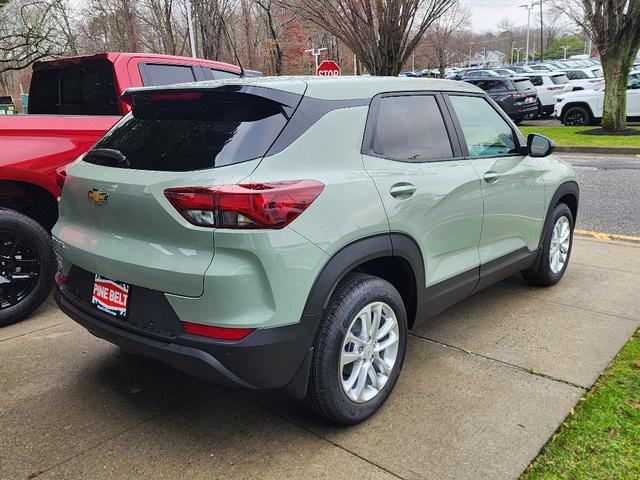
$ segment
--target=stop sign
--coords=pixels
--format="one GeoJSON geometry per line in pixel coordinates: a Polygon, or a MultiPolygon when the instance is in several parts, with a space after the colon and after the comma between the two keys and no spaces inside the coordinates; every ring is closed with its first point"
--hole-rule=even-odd
{"type": "Polygon", "coordinates": [[[321,76],[340,76],[340,68],[336,62],[331,60],[325,60],[321,62],[316,71],[316,75],[321,76]]]}

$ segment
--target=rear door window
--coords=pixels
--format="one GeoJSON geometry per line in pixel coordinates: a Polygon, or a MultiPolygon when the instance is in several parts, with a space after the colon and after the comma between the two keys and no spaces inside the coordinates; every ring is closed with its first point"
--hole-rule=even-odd
{"type": "Polygon", "coordinates": [[[239,76],[238,74],[231,72],[225,71],[223,70],[211,69],[212,75],[213,73],[213,78],[217,80],[221,79],[230,78],[238,78],[239,76]]]}
{"type": "Polygon", "coordinates": [[[144,85],[161,86],[173,84],[194,82],[196,78],[192,67],[184,65],[162,64],[154,64],[148,63],[143,65],[149,80],[144,85]]]}
{"type": "Polygon", "coordinates": [[[120,115],[112,64],[106,60],[94,60],[75,65],[63,66],[55,68],[46,68],[34,71],[31,84],[30,92],[29,113],[36,114],[102,115],[120,115]]]}
{"type": "Polygon", "coordinates": [[[260,96],[242,93],[208,91],[175,93],[158,92],[155,98],[152,93],[147,99],[136,97],[135,106],[131,112],[102,138],[83,160],[91,163],[121,168],[163,171],[190,171],[225,166],[264,156],[287,122],[280,104],[260,96]]]}
{"type": "Polygon", "coordinates": [[[517,142],[513,131],[509,124],[498,114],[485,98],[478,96],[453,95],[449,97],[462,130],[470,157],[498,156],[517,153],[517,142]]]}
{"type": "Polygon", "coordinates": [[[381,98],[373,136],[373,154],[393,160],[409,162],[422,162],[450,158],[454,156],[444,121],[436,100],[433,95],[407,95],[405,96],[391,96],[381,98]]]}

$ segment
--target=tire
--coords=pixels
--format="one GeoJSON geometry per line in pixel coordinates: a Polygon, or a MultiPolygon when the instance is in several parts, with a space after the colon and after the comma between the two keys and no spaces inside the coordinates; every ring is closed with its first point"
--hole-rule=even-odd
{"type": "Polygon", "coordinates": [[[520,125],[523,120],[523,118],[514,118],[513,121],[515,125],[520,125]]]}
{"type": "Polygon", "coordinates": [[[17,322],[25,318],[38,308],[48,296],[52,288],[56,265],[49,235],[44,228],[32,219],[12,210],[0,209],[0,327],[17,322]]]}
{"type": "Polygon", "coordinates": [[[574,222],[572,213],[568,206],[564,203],[560,203],[554,208],[550,218],[547,229],[544,234],[544,240],[538,256],[534,264],[526,270],[522,272],[523,277],[533,286],[550,286],[555,284],[563,277],[569,262],[573,241],[574,222]],[[566,225],[568,229],[568,233],[567,242],[556,242],[554,235],[554,231],[559,228],[558,233],[562,234],[560,231],[566,225]],[[554,258],[562,260],[564,254],[564,260],[561,264],[554,262],[554,258]]]}
{"type": "Polygon", "coordinates": [[[350,274],[339,284],[331,298],[322,320],[315,344],[306,403],[319,415],[336,424],[349,425],[357,424],[374,414],[383,404],[391,393],[401,371],[406,351],[407,331],[407,321],[404,303],[398,291],[388,282],[378,277],[362,274],[350,274]],[[349,342],[346,337],[349,332],[357,338],[367,338],[363,330],[356,334],[363,325],[360,314],[370,308],[384,318],[380,329],[391,329],[388,333],[370,342],[349,342]],[[362,382],[355,381],[351,389],[345,385],[353,378],[360,379],[359,371],[364,375],[362,394],[357,399],[358,385],[362,382]],[[377,345],[388,344],[378,358],[374,352],[377,345]],[[347,356],[359,358],[341,366],[341,360],[347,356]],[[384,375],[381,362],[385,362],[389,373],[384,375]],[[398,328],[394,330],[394,317],[398,328]]]}
{"type": "Polygon", "coordinates": [[[579,106],[573,106],[568,109],[564,114],[562,123],[566,126],[585,126],[590,125],[593,121],[591,114],[586,108],[579,106]]]}

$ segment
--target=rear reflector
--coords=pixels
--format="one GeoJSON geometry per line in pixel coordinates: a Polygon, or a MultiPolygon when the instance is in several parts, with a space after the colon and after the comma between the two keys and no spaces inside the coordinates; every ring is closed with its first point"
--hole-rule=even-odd
{"type": "Polygon", "coordinates": [[[186,322],[182,322],[185,333],[223,340],[240,340],[246,337],[255,330],[254,329],[246,328],[228,328],[205,325],[186,322]]]}
{"type": "Polygon", "coordinates": [[[281,229],[298,217],[318,196],[325,186],[320,182],[312,180],[298,180],[255,184],[232,185],[216,187],[198,187],[176,188],[165,190],[165,196],[184,218],[192,224],[203,227],[237,229],[281,229]]]}

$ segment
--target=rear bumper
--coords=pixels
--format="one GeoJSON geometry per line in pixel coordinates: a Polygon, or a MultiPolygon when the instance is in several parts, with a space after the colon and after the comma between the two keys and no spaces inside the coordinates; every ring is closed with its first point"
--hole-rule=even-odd
{"type": "Polygon", "coordinates": [[[521,119],[528,115],[537,114],[538,112],[538,105],[534,102],[535,103],[514,105],[505,110],[508,116],[514,119],[521,119]]]}
{"type": "MultiPolygon", "coordinates": [[[[55,288],[54,298],[63,312],[94,335],[117,345],[130,352],[154,359],[202,379],[224,385],[252,388],[281,388],[294,385],[296,390],[306,390],[309,363],[315,331],[319,320],[318,316],[306,316],[296,325],[256,330],[240,342],[220,341],[183,333],[166,339],[140,331],[125,321],[107,318],[101,313],[89,309],[63,288],[55,288]]],[[[297,396],[305,393],[296,391],[297,396]]]]}

